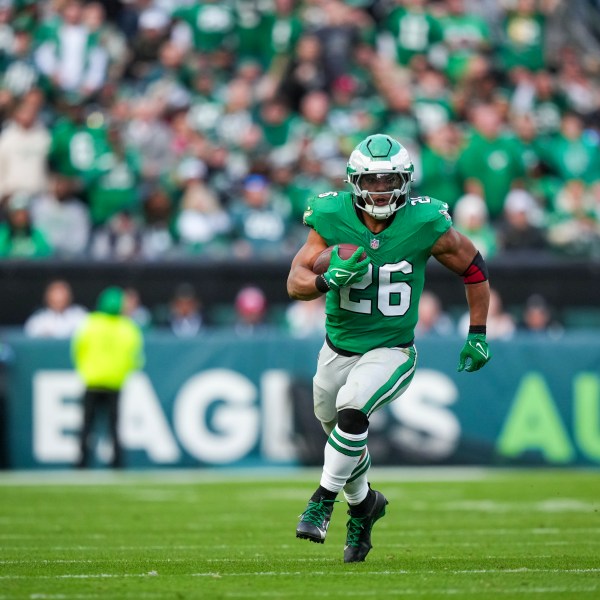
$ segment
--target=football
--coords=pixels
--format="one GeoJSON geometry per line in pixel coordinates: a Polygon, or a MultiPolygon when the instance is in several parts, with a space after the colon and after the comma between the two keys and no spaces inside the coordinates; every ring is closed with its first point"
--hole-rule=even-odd
{"type": "MultiPolygon", "coordinates": [[[[330,246],[321,252],[314,261],[312,269],[315,274],[323,274],[329,267],[331,254],[333,250],[334,246],[330,246]]],[[[351,257],[358,248],[359,246],[353,244],[344,243],[338,244],[339,248],[338,252],[340,257],[345,260],[351,257]]],[[[363,260],[367,257],[366,253],[364,251],[359,259],[363,260]]]]}

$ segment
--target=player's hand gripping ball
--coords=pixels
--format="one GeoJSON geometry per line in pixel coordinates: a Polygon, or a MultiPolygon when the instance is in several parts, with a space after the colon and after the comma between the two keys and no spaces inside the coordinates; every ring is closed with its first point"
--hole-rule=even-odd
{"type": "Polygon", "coordinates": [[[370,260],[366,254],[363,247],[350,244],[339,244],[329,247],[324,250],[318,255],[313,264],[313,271],[317,274],[322,274],[330,288],[335,288],[344,287],[360,281],[368,271],[370,260]]]}

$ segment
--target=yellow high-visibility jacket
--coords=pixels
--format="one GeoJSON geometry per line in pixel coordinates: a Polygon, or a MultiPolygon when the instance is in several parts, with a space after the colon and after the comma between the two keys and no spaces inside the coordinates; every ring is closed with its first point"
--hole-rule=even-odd
{"type": "Polygon", "coordinates": [[[101,312],[94,312],[89,314],[83,324],[75,334],[71,343],[71,354],[75,368],[85,384],[87,388],[103,388],[111,390],[120,390],[129,374],[134,370],[142,368],[144,363],[143,342],[143,337],[139,328],[130,318],[120,315],[112,315],[101,312]]]}

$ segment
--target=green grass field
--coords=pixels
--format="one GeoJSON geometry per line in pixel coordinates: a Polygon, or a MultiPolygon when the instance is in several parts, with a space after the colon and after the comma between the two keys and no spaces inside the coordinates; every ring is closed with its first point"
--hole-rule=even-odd
{"type": "Polygon", "coordinates": [[[373,548],[365,563],[345,565],[342,559],[346,518],[346,504],[337,504],[326,544],[316,545],[294,537],[295,524],[318,480],[317,471],[250,473],[226,472],[101,473],[0,474],[0,598],[55,599],[236,598],[259,599],[452,598],[463,599],[523,598],[580,599],[600,598],[600,473],[591,471],[513,471],[411,469],[372,471],[372,483],[390,499],[387,515],[373,528],[373,548]]]}

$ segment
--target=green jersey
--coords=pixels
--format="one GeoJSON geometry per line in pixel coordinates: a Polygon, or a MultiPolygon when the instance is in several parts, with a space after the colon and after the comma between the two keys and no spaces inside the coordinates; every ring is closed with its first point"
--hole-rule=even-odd
{"type": "Polygon", "coordinates": [[[91,180],[97,173],[99,167],[98,163],[106,152],[107,146],[106,130],[103,126],[93,127],[85,123],[76,123],[68,119],[59,119],[52,131],[52,141],[49,157],[54,169],[61,174],[72,177],[80,177],[86,181],[91,180]]]}
{"type": "Polygon", "coordinates": [[[414,56],[427,55],[432,45],[442,40],[442,31],[439,21],[429,13],[416,11],[409,8],[399,6],[391,12],[385,23],[385,27],[391,32],[394,37],[396,45],[397,61],[402,65],[408,65],[414,56]]]}
{"type": "Polygon", "coordinates": [[[545,67],[544,47],[546,32],[546,23],[545,16],[541,13],[520,13],[516,11],[508,14],[504,20],[503,27],[504,39],[500,49],[500,58],[504,69],[508,71],[519,66],[531,71],[536,71],[545,67]]]}
{"type": "Polygon", "coordinates": [[[328,192],[311,198],[304,214],[304,222],[321,236],[328,245],[347,243],[363,246],[371,260],[370,269],[361,281],[351,286],[328,292],[326,300],[326,329],[328,337],[335,346],[346,351],[362,354],[377,347],[393,347],[409,343],[413,340],[418,317],[418,304],[424,285],[426,264],[433,246],[440,236],[450,228],[452,223],[447,204],[426,196],[409,199],[404,207],[399,210],[389,227],[377,234],[372,233],[363,223],[356,212],[351,192],[328,192]]]}
{"type": "Polygon", "coordinates": [[[184,6],[176,9],[171,17],[185,22],[191,28],[195,50],[202,52],[213,52],[224,47],[231,47],[235,45],[234,35],[235,29],[235,20],[233,11],[227,2],[194,2],[191,6],[184,6]]]}

